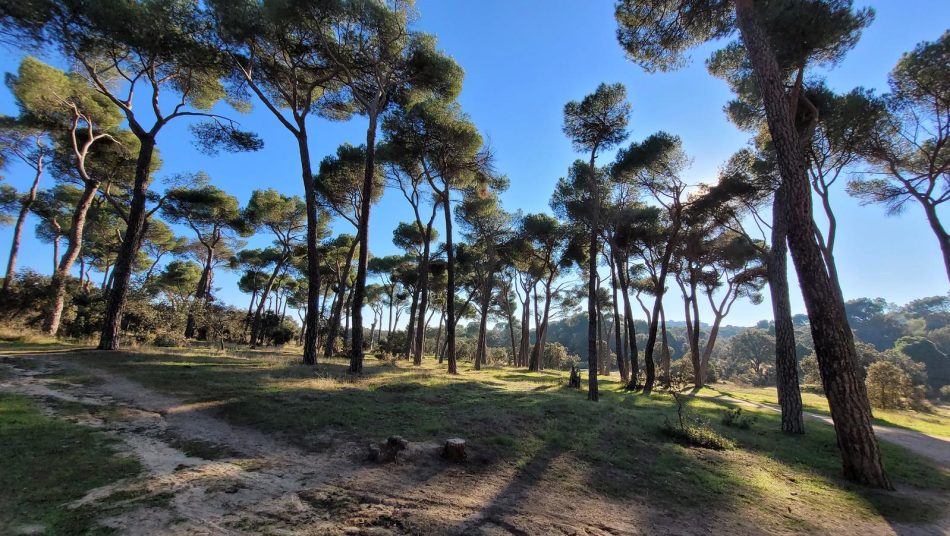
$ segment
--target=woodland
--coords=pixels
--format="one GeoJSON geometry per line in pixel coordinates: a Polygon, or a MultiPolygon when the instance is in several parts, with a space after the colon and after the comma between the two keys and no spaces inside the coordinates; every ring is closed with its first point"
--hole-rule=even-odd
{"type": "Polygon", "coordinates": [[[26,54],[5,82],[16,103],[0,115],[0,170],[29,170],[29,181],[0,177],[0,224],[10,231],[0,304],[0,532],[14,534],[790,534],[946,534],[950,528],[950,236],[940,220],[950,193],[950,30],[905,52],[889,73],[887,93],[859,87],[837,92],[821,77],[844,59],[875,20],[875,10],[846,0],[617,0],[611,29],[631,68],[657,74],[681,69],[694,49],[716,42],[705,68],[733,92],[723,112],[748,138],[706,183],[685,178],[693,160],[675,131],[632,136],[632,103],[624,84],[604,82],[554,110],[577,157],[542,193],[550,210],[529,213],[502,202],[513,180],[499,164],[496,149],[459,103],[466,71],[433,35],[417,29],[426,16],[409,0],[0,0],[0,45],[26,54]],[[943,287],[904,304],[877,297],[845,297],[836,262],[840,192],[885,215],[925,219],[948,275],[943,287]],[[184,124],[202,157],[225,159],[275,143],[293,147],[298,175],[260,182],[246,200],[204,172],[164,174],[163,128],[184,124]],[[400,254],[373,255],[370,219],[383,196],[399,199],[403,210],[386,237],[400,254]],[[310,153],[330,123],[360,121],[366,138],[343,141],[329,156],[310,153]],[[734,304],[767,302],[754,327],[729,324],[734,304]],[[252,109],[280,125],[280,137],[244,129],[241,119],[252,109]],[[21,268],[26,243],[42,244],[48,270],[21,268]],[[237,288],[222,288],[223,273],[236,274],[237,288]]]}

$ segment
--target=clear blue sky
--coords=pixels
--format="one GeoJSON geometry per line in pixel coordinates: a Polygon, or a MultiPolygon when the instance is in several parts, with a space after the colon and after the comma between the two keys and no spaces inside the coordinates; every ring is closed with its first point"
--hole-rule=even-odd
{"type": "MultiPolygon", "coordinates": [[[[469,1],[419,0],[419,29],[438,35],[440,47],[464,67],[466,75],[460,102],[490,142],[497,157],[497,169],[510,177],[511,187],[502,197],[507,210],[546,211],[554,184],[576,157],[561,130],[563,104],[591,92],[600,82],[623,82],[633,106],[631,141],[662,129],[680,136],[694,163],[686,176],[691,183],[714,181],[719,166],[749,138],[727,122],[721,109],[731,96],[724,83],[708,75],[703,62],[715,45],[695,50],[691,66],[672,73],[650,75],[625,59],[614,35],[613,2],[604,0],[577,2],[562,0],[495,0],[469,1]]],[[[900,217],[885,217],[880,207],[861,207],[843,192],[843,183],[833,197],[840,224],[836,255],[845,298],[882,297],[899,304],[923,296],[947,293],[948,287],[937,245],[919,209],[913,207],[900,217]]],[[[302,194],[297,153],[292,138],[263,107],[259,106],[240,119],[243,127],[258,131],[266,146],[258,153],[204,157],[191,146],[185,121],[170,125],[158,138],[164,165],[158,176],[205,170],[215,183],[246,202],[254,188],[272,187],[288,193],[302,194]]],[[[843,63],[827,75],[831,87],[843,91],[859,85],[885,91],[888,73],[902,53],[921,41],[938,38],[950,22],[950,2],[939,0],[855,2],[875,7],[878,17],[843,63]]],[[[396,253],[390,235],[395,224],[412,216],[399,192],[387,192],[371,216],[371,250],[376,256],[396,253]]],[[[358,118],[344,124],[313,121],[311,149],[315,164],[342,142],[363,143],[366,120],[358,118]]],[[[51,265],[49,247],[33,239],[33,221],[27,228],[20,265],[48,273],[51,265]]],[[[767,301],[759,306],[738,302],[726,323],[745,326],[772,315],[767,301]]],[[[220,298],[241,306],[248,299],[236,290],[236,275],[222,270],[215,278],[220,298]]],[[[15,165],[2,172],[8,182],[21,189],[28,187],[28,170],[15,165]]],[[[7,48],[0,59],[0,71],[14,72],[23,54],[7,48]]],[[[0,114],[17,113],[7,88],[0,89],[0,114]]],[[[0,228],[0,256],[5,264],[11,236],[11,227],[0,228]]],[[[681,304],[674,298],[667,303],[668,318],[680,319],[681,304]]],[[[802,303],[793,284],[792,309],[803,313],[802,303]]],[[[266,244],[267,237],[252,238],[249,248],[266,244]]],[[[338,231],[353,232],[345,221],[335,224],[338,231]]],[[[58,65],[56,58],[43,58],[58,65]]]]}

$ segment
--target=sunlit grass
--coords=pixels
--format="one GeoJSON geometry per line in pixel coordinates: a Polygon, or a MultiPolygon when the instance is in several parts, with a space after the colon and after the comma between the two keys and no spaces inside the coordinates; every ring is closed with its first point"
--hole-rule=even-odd
{"type": "Polygon", "coordinates": [[[31,530],[30,534],[99,534],[90,511],[82,508],[70,509],[67,504],[82,497],[90,490],[140,473],[139,463],[131,458],[117,456],[114,447],[115,440],[100,432],[45,415],[34,401],[24,396],[0,393],[0,491],[0,534],[15,534],[31,530]]]}
{"type": "MultiPolygon", "coordinates": [[[[558,480],[554,485],[569,489],[593,489],[607,497],[636,497],[699,508],[715,505],[732,508],[741,506],[780,513],[790,529],[809,528],[815,511],[836,515],[872,517],[889,508],[893,517],[907,511],[883,496],[843,482],[833,428],[823,423],[811,423],[805,436],[789,436],[780,432],[778,413],[762,409],[743,408],[755,420],[747,430],[722,425],[721,416],[732,404],[698,397],[687,400],[689,420],[699,419],[737,446],[727,451],[687,448],[667,439],[660,430],[677,417],[671,396],[660,391],[648,396],[623,390],[618,375],[601,377],[601,402],[587,402],[585,390],[568,389],[566,371],[529,372],[510,367],[492,367],[476,372],[469,363],[460,363],[458,376],[446,374],[444,366],[427,356],[422,366],[366,358],[364,375],[349,375],[347,359],[322,359],[313,367],[300,364],[299,350],[242,352],[198,347],[110,353],[76,352],[75,359],[113,371],[208,410],[231,422],[273,434],[312,451],[332,449],[338,440],[367,441],[398,434],[410,440],[439,442],[453,436],[467,438],[475,456],[490,464],[498,463],[526,473],[544,473],[553,460],[569,460],[582,476],[558,480]],[[791,515],[784,511],[788,502],[798,507],[791,515]]],[[[882,452],[890,475],[899,486],[950,491],[950,475],[898,447],[882,443],[882,452]]],[[[946,506],[924,502],[915,514],[924,518],[946,506]]]]}
{"type": "MultiPolygon", "coordinates": [[[[950,438],[950,408],[946,405],[935,405],[932,413],[910,410],[889,410],[873,409],[873,415],[875,424],[887,426],[895,426],[918,431],[927,434],[950,438]]],[[[717,384],[707,392],[714,395],[719,393],[736,398],[762,403],[777,404],[777,395],[774,387],[755,387],[732,384],[717,384]]],[[[827,400],[824,395],[814,390],[806,390],[801,393],[804,411],[825,415],[830,415],[827,400]]]]}

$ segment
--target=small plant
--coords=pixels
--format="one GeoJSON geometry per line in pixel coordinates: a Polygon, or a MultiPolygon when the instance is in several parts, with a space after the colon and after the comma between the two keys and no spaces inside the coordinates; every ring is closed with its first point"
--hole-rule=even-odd
{"type": "Polygon", "coordinates": [[[683,445],[695,447],[707,448],[715,450],[722,450],[734,448],[734,444],[709,427],[708,423],[699,418],[691,418],[688,412],[687,403],[688,399],[684,392],[689,386],[684,382],[674,380],[667,386],[667,391],[676,405],[677,415],[677,423],[671,423],[668,418],[661,429],[662,433],[683,445]]]}
{"type": "Polygon", "coordinates": [[[726,426],[733,427],[745,430],[750,428],[752,424],[755,420],[755,416],[744,415],[741,408],[737,407],[728,410],[723,413],[721,420],[722,424],[726,426]]]}

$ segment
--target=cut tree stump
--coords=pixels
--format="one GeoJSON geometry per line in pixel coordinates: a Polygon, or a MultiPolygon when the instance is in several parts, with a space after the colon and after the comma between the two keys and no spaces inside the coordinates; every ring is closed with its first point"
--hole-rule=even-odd
{"type": "Polygon", "coordinates": [[[442,455],[447,460],[455,462],[460,462],[466,460],[465,440],[460,438],[450,438],[445,441],[442,455]]]}
{"type": "Polygon", "coordinates": [[[408,446],[408,442],[403,438],[399,436],[391,436],[385,441],[378,443],[369,444],[369,460],[379,463],[389,463],[395,461],[399,452],[405,450],[408,446]]]}

